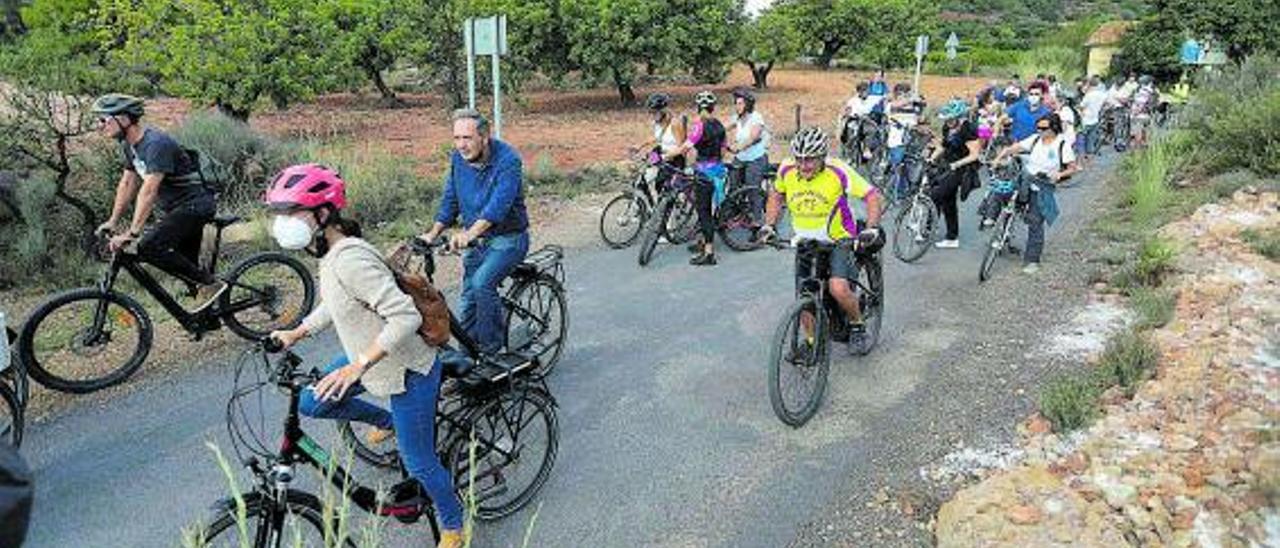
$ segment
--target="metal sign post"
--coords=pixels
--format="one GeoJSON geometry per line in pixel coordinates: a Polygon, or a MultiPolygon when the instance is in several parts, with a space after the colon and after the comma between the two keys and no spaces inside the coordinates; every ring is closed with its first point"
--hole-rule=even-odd
{"type": "Polygon", "coordinates": [[[915,53],[917,61],[914,79],[913,91],[916,96],[920,96],[920,83],[923,60],[928,50],[928,45],[929,39],[928,35],[920,35],[917,37],[915,53]]]}
{"type": "Polygon", "coordinates": [[[492,17],[467,19],[464,25],[464,34],[467,46],[469,107],[475,109],[476,82],[475,71],[475,56],[491,55],[493,87],[493,136],[501,138],[501,97],[500,56],[507,54],[506,18],[504,14],[492,17]]]}

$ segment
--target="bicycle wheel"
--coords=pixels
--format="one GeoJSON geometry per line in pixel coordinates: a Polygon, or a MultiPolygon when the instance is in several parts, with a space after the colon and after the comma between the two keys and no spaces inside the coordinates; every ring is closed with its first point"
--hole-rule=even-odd
{"type": "Polygon", "coordinates": [[[541,274],[533,278],[517,282],[505,299],[506,327],[506,348],[515,352],[536,348],[539,365],[531,374],[538,377],[548,374],[560,358],[567,335],[569,320],[566,300],[563,287],[551,276],[541,274]]]}
{"type": "Polygon", "coordinates": [[[784,423],[793,427],[799,427],[809,420],[818,409],[825,390],[830,363],[826,340],[828,319],[825,311],[811,296],[805,295],[795,302],[783,317],[777,328],[770,351],[767,379],[770,401],[776,416],[784,423]],[[814,319],[812,339],[804,333],[802,316],[810,316],[814,319]]]}
{"type": "Polygon", "coordinates": [[[396,438],[392,436],[377,447],[370,445],[366,440],[366,435],[372,427],[364,423],[338,420],[336,426],[344,443],[352,449],[357,458],[375,467],[391,469],[398,469],[400,463],[396,438]]]}
{"type": "Polygon", "coordinates": [[[558,426],[553,401],[543,391],[531,389],[513,389],[502,393],[468,415],[469,431],[463,432],[452,445],[448,462],[453,474],[455,485],[464,504],[473,497],[478,519],[495,520],[509,515],[523,508],[533,497],[549,477],[558,450],[558,426]],[[472,439],[475,447],[472,454],[472,439]]]}
{"type": "Polygon", "coordinates": [[[691,193],[682,192],[675,195],[674,204],[663,226],[666,236],[671,243],[678,245],[683,244],[691,240],[697,232],[697,212],[691,193]]]}
{"type": "MultiPolygon", "coordinates": [[[[327,528],[322,504],[313,494],[290,490],[285,501],[286,512],[280,529],[272,531],[274,512],[272,501],[264,499],[258,492],[244,495],[246,507],[243,538],[237,522],[237,511],[234,505],[220,511],[208,527],[200,532],[200,542],[194,544],[210,548],[240,548],[245,545],[260,548],[283,546],[332,546],[338,544],[335,538],[325,538],[339,531],[338,518],[331,518],[327,528]]],[[[354,548],[355,544],[351,539],[345,537],[340,545],[354,548]]]]}
{"type": "Polygon", "coordinates": [[[997,258],[1002,254],[1009,237],[1013,215],[1002,211],[991,235],[990,240],[980,266],[979,281],[984,282],[989,279],[997,258]]]}
{"type": "Polygon", "coordinates": [[[600,220],[600,233],[603,240],[610,248],[617,249],[625,248],[633,243],[640,233],[648,214],[647,208],[643,197],[635,191],[627,191],[613,198],[603,209],[600,220]]]}
{"type": "Polygon", "coordinates": [[[717,221],[718,231],[727,246],[736,251],[749,251],[758,249],[762,246],[756,239],[756,233],[759,227],[756,213],[752,205],[752,198],[762,192],[758,189],[744,188],[735,191],[726,198],[717,213],[717,221]]]}
{"type": "Polygon", "coordinates": [[[893,250],[894,256],[906,263],[911,263],[921,258],[933,244],[935,231],[939,228],[937,207],[929,196],[919,195],[908,203],[895,218],[893,238],[893,250]]]}
{"type": "Polygon", "coordinates": [[[24,416],[23,409],[14,390],[7,384],[0,383],[0,400],[4,401],[0,409],[0,443],[7,443],[15,448],[20,447],[24,426],[24,416]]]}
{"type": "Polygon", "coordinates": [[[655,207],[652,216],[645,225],[639,248],[638,262],[641,267],[646,266],[651,259],[659,238],[662,234],[667,223],[667,218],[671,213],[673,198],[669,195],[664,195],[655,207]]]}
{"type": "Polygon", "coordinates": [[[315,286],[313,277],[305,265],[295,258],[279,253],[268,252],[256,254],[237,264],[226,279],[230,287],[222,296],[219,303],[220,313],[230,330],[247,340],[257,340],[267,336],[271,331],[290,329],[298,326],[315,304],[315,286]]]}
{"type": "Polygon", "coordinates": [[[857,281],[859,305],[865,329],[862,348],[855,349],[858,355],[866,355],[877,345],[880,334],[884,309],[884,293],[880,255],[878,253],[874,256],[861,258],[857,262],[857,281]]]}
{"type": "Polygon", "coordinates": [[[37,308],[25,324],[19,338],[19,351],[31,377],[48,388],[71,393],[88,393],[123,382],[139,368],[145,360],[152,345],[153,327],[150,318],[140,304],[126,295],[113,291],[103,292],[95,288],[82,288],[57,295],[37,308]]]}

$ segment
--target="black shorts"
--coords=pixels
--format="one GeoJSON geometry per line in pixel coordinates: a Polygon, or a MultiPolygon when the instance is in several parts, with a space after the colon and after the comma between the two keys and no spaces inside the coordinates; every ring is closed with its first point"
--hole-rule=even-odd
{"type": "Polygon", "coordinates": [[[810,261],[816,258],[821,261],[825,258],[827,264],[818,266],[818,274],[824,279],[839,277],[846,279],[855,279],[857,272],[854,260],[854,252],[848,248],[842,246],[833,248],[830,253],[802,256],[797,256],[795,263],[794,280],[796,292],[800,292],[801,281],[807,276],[810,268],[810,261]]]}

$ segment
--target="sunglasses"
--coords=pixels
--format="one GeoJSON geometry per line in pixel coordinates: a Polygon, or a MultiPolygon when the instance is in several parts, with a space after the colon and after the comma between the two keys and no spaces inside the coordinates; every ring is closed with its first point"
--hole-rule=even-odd
{"type": "Polygon", "coordinates": [[[1037,128],[1036,129],[1040,131],[1046,131],[1051,129],[1051,127],[1049,126],[1037,126],[1037,128]]]}

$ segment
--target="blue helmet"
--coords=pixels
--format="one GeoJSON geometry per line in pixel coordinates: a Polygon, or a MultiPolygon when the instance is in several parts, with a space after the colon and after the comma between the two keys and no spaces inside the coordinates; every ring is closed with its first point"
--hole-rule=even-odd
{"type": "Polygon", "coordinates": [[[966,101],[958,98],[953,98],[940,108],[938,115],[940,118],[948,120],[958,118],[967,114],[969,107],[966,101]]]}

